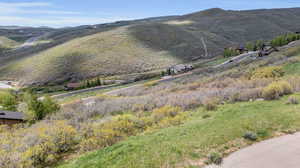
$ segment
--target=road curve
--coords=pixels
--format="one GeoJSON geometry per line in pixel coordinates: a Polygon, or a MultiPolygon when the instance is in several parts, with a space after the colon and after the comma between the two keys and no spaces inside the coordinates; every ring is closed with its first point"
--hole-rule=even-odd
{"type": "Polygon", "coordinates": [[[223,166],[209,166],[206,168],[300,168],[300,133],[295,133],[297,134],[283,136],[258,143],[251,146],[243,149],[234,153],[228,157],[224,159],[223,166]]]}

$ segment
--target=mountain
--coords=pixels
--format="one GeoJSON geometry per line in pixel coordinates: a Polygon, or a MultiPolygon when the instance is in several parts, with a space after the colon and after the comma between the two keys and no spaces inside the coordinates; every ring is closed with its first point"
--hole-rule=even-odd
{"type": "MultiPolygon", "coordinates": [[[[123,21],[105,24],[59,29],[48,29],[44,33],[43,41],[48,41],[47,43],[20,50],[12,51],[0,56],[0,79],[13,79],[21,81],[26,84],[57,82],[73,81],[80,80],[97,76],[115,76],[152,71],[161,69],[176,64],[215,57],[222,54],[224,47],[226,47],[244,44],[249,41],[261,40],[269,40],[279,35],[290,32],[296,32],[300,31],[300,8],[278,9],[265,9],[257,10],[237,11],[225,10],[216,8],[180,16],[172,16],[129,21],[123,21]]],[[[0,29],[0,36],[2,36],[0,29]]]]}

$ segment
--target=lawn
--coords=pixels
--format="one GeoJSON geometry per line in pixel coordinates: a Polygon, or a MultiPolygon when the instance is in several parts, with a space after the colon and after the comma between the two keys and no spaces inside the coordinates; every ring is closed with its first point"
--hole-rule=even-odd
{"type": "MultiPolygon", "coordinates": [[[[133,137],[107,148],[86,154],[79,158],[57,167],[60,168],[149,168],[172,167],[185,167],[202,165],[203,159],[212,152],[229,153],[230,149],[236,150],[239,148],[252,143],[242,138],[245,133],[250,131],[258,134],[260,140],[272,137],[275,133],[299,130],[300,126],[300,114],[299,110],[300,105],[286,105],[287,97],[277,101],[264,101],[246,102],[222,105],[215,111],[210,112],[206,111],[201,107],[191,113],[190,119],[184,125],[159,130],[155,132],[133,137]]],[[[300,94],[294,95],[300,100],[300,94]]]]}
{"type": "Polygon", "coordinates": [[[287,64],[283,67],[284,71],[287,75],[296,75],[300,74],[300,62],[294,62],[296,63],[287,64]]]}

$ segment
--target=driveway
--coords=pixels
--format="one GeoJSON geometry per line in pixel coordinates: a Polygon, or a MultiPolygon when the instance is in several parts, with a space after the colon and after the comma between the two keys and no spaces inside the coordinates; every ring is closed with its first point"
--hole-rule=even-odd
{"type": "Polygon", "coordinates": [[[224,159],[223,165],[219,167],[217,166],[209,166],[206,168],[300,168],[300,132],[292,135],[288,135],[258,143],[234,153],[228,157],[224,159]]]}

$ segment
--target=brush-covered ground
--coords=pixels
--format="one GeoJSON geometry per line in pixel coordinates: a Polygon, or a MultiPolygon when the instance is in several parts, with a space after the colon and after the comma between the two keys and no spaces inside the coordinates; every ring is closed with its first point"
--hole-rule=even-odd
{"type": "MultiPolygon", "coordinates": [[[[300,114],[298,110],[299,105],[288,105],[286,97],[276,101],[261,102],[259,101],[221,105],[218,110],[209,112],[203,108],[200,108],[186,113],[190,114],[189,118],[183,125],[162,129],[151,133],[129,138],[124,141],[98,151],[92,152],[84,155],[74,160],[57,167],[60,168],[123,168],[127,167],[134,168],[150,168],[173,167],[185,167],[190,168],[195,167],[204,166],[207,158],[211,153],[219,153],[224,156],[243,147],[253,142],[243,139],[244,133],[251,132],[257,134],[260,140],[268,138],[285,133],[292,132],[300,130],[300,114]]],[[[295,95],[296,99],[300,99],[300,95],[295,95]]]]}
{"type": "Polygon", "coordinates": [[[0,59],[0,79],[11,79],[19,81],[24,85],[37,84],[54,84],[91,78],[98,76],[105,76],[124,75],[154,70],[160,70],[175,64],[210,58],[218,56],[222,53],[225,47],[231,47],[240,45],[250,41],[260,40],[269,40],[279,35],[292,32],[299,32],[300,23],[299,20],[300,8],[292,8],[290,9],[278,9],[243,11],[228,11],[220,9],[212,9],[181,16],[141,20],[101,25],[95,28],[88,26],[84,26],[72,28],[53,30],[44,38],[52,42],[46,44],[10,53],[5,57],[0,59]]]}
{"type": "MultiPolygon", "coordinates": [[[[0,128],[0,167],[31,167],[35,168],[44,167],[80,168],[97,167],[127,167],[131,168],[140,167],[150,168],[163,167],[189,167],[202,166],[215,160],[216,156],[224,156],[254,142],[243,138],[244,134],[256,135],[257,141],[286,133],[298,131],[300,127],[298,108],[300,85],[299,71],[300,67],[300,49],[298,40],[292,47],[285,48],[268,56],[222,68],[207,68],[196,70],[190,74],[174,80],[161,83],[152,81],[133,87],[105,92],[90,98],[80,99],[62,106],[60,111],[49,115],[43,120],[29,124],[22,124],[9,129],[4,126],[0,128]]],[[[22,104],[18,109],[26,108],[26,104],[22,104]]]]}

